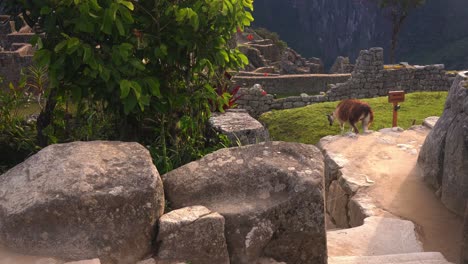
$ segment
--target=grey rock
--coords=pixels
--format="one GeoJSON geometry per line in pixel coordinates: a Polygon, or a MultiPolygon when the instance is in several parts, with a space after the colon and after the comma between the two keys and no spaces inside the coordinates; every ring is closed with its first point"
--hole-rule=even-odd
{"type": "Polygon", "coordinates": [[[462,85],[465,78],[462,74],[458,75],[449,92],[444,111],[442,115],[433,128],[427,137],[421,149],[418,159],[418,164],[421,168],[424,176],[424,179],[436,189],[441,188],[441,199],[445,206],[454,212],[459,215],[463,215],[465,204],[468,200],[468,194],[466,187],[468,184],[468,114],[463,110],[468,101],[468,90],[462,85]]]}
{"type": "Polygon", "coordinates": [[[252,117],[245,111],[228,110],[224,113],[213,113],[212,117],[208,120],[211,127],[218,132],[227,136],[233,146],[255,144],[260,142],[269,141],[269,134],[267,129],[258,121],[252,117]]]}
{"type": "Polygon", "coordinates": [[[180,260],[196,264],[229,263],[229,259],[224,232],[224,226],[225,222],[223,216],[202,206],[193,206],[172,211],[162,216],[159,220],[159,231],[156,242],[157,246],[156,258],[159,260],[180,260]]]}
{"type": "Polygon", "coordinates": [[[52,145],[45,148],[25,161],[0,176],[0,243],[20,253],[52,256],[68,260],[79,260],[99,257],[103,263],[133,263],[142,258],[151,251],[151,242],[154,238],[154,227],[164,208],[164,194],[161,180],[148,151],[142,146],[136,143],[94,141],[52,145]]]}
{"type": "Polygon", "coordinates": [[[333,181],[330,187],[329,192],[327,192],[327,211],[332,219],[334,224],[339,228],[349,228],[348,213],[347,211],[348,207],[348,196],[342,189],[340,185],[337,181],[333,181]]]}
{"type": "Polygon", "coordinates": [[[269,142],[253,145],[219,150],[197,161],[185,165],[162,176],[168,200],[175,209],[193,205],[202,205],[223,215],[226,221],[226,237],[231,263],[253,263],[263,256],[290,263],[326,263],[327,256],[326,251],[323,188],[323,156],[315,146],[296,143],[276,142],[269,142]]]}
{"type": "Polygon", "coordinates": [[[410,221],[376,216],[365,218],[364,225],[344,230],[328,231],[327,234],[328,247],[330,256],[342,256],[343,251],[350,256],[365,256],[382,255],[397,254],[419,252],[423,252],[422,244],[417,237],[414,224],[410,221]]]}

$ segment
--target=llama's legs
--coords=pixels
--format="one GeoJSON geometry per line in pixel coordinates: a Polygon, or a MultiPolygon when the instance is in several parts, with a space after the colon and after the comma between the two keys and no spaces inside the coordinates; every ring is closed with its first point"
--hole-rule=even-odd
{"type": "Polygon", "coordinates": [[[351,127],[352,126],[354,133],[359,134],[359,130],[358,129],[355,125],[354,123],[350,123],[351,127]]]}
{"type": "Polygon", "coordinates": [[[362,123],[363,133],[366,133],[369,127],[369,123],[370,119],[369,115],[367,116],[366,117],[362,119],[362,123]]]}
{"type": "Polygon", "coordinates": [[[345,133],[344,132],[344,127],[345,123],[340,121],[341,134],[345,133]]]}

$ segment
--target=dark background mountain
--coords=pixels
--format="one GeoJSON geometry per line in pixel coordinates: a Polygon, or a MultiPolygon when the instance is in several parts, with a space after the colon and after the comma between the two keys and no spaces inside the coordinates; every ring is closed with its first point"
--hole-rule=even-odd
{"type": "MultiPolygon", "coordinates": [[[[306,57],[321,57],[328,67],[332,64],[336,57],[340,55],[350,57],[353,61],[361,49],[366,49],[377,46],[389,49],[391,25],[385,13],[376,4],[369,0],[254,0],[254,27],[264,27],[279,34],[291,47],[306,57]]],[[[448,69],[468,69],[468,0],[427,0],[426,5],[410,13],[410,17],[406,20],[400,35],[400,41],[397,51],[397,61],[407,61],[413,64],[425,64],[444,63],[448,69]]]]}

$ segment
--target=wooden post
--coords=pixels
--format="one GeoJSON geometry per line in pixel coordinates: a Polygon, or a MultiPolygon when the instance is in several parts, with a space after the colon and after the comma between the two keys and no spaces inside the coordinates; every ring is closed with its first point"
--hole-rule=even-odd
{"type": "Polygon", "coordinates": [[[393,112],[392,127],[397,127],[398,125],[397,126],[398,116],[398,102],[393,102],[393,112]]]}
{"type": "Polygon", "coordinates": [[[390,91],[388,94],[388,101],[389,103],[393,103],[393,114],[392,127],[397,127],[398,115],[397,111],[398,111],[400,106],[397,104],[400,102],[404,102],[405,98],[405,92],[403,91],[390,91]]]}

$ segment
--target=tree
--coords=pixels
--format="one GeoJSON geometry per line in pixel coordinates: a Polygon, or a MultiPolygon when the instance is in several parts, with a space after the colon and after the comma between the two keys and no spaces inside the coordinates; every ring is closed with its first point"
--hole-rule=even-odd
{"type": "Polygon", "coordinates": [[[49,81],[48,101],[41,115],[45,121],[42,129],[47,129],[57,100],[70,97],[78,106],[83,102],[99,102],[105,110],[118,116],[121,140],[135,140],[135,127],[140,126],[144,119],[149,118],[158,126],[153,133],[159,133],[160,144],[191,144],[186,141],[199,141],[210,113],[210,101],[228,102],[226,94],[219,98],[215,90],[216,85],[223,77],[224,69],[237,69],[249,63],[247,58],[235,48],[230,48],[227,44],[233,33],[239,28],[249,25],[253,19],[249,10],[253,10],[253,0],[60,0],[12,0],[13,6],[20,6],[23,14],[31,24],[36,24],[44,32],[44,37],[35,39],[38,49],[33,57],[40,66],[47,66],[49,81]],[[183,139],[176,132],[185,135],[183,139]]]}
{"type": "Polygon", "coordinates": [[[390,62],[394,64],[395,58],[395,52],[398,42],[399,33],[401,30],[403,24],[409,14],[410,10],[414,9],[421,6],[425,4],[425,0],[376,0],[382,9],[388,10],[390,19],[392,24],[392,37],[391,41],[390,62]]]}

